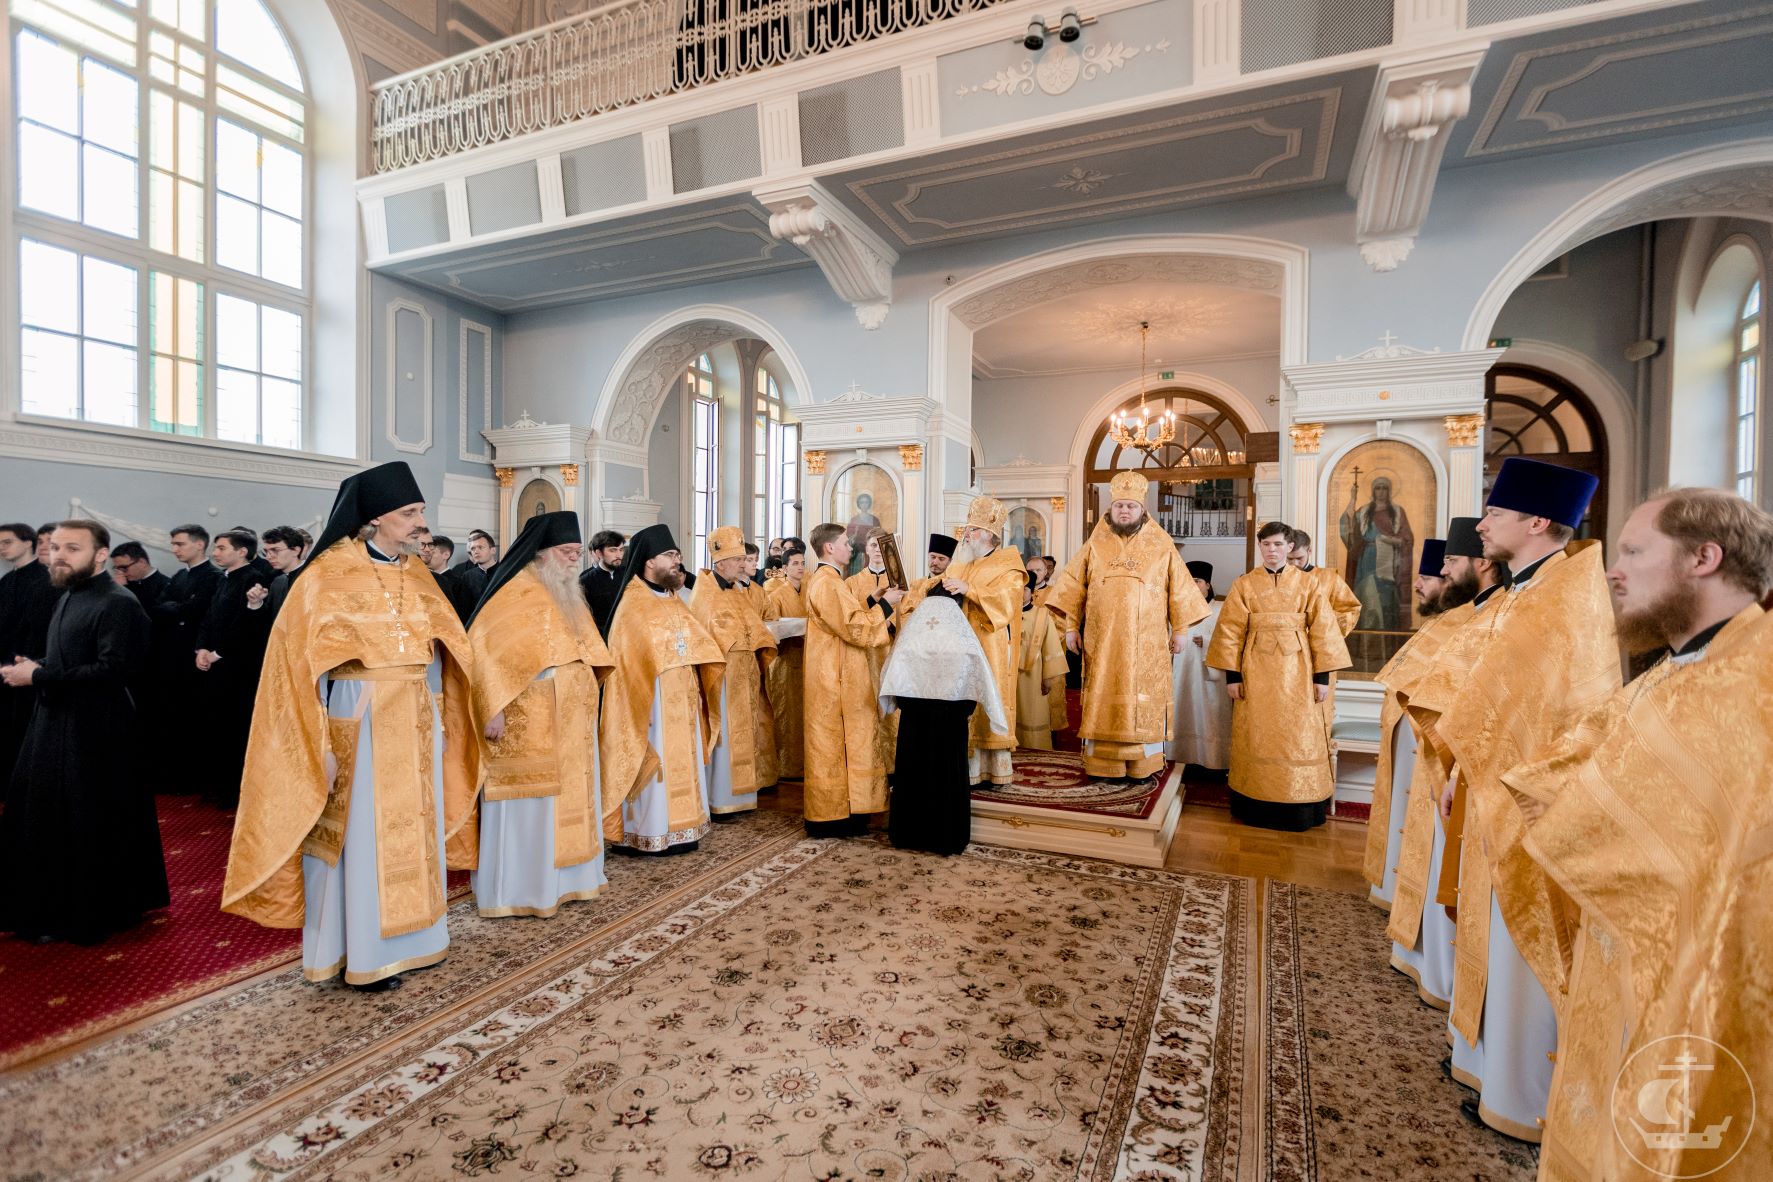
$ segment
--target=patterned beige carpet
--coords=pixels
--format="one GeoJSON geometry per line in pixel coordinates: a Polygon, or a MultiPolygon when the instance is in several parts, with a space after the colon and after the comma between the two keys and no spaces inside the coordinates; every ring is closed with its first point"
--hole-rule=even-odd
{"type": "Polygon", "coordinates": [[[987,846],[952,860],[897,851],[881,841],[805,842],[793,817],[759,813],[715,830],[701,852],[683,858],[615,861],[606,894],[551,921],[486,921],[452,910],[455,954],[396,993],[377,996],[303,985],[293,973],[259,982],[0,1087],[8,1168],[47,1177],[260,1178],[505,1177],[891,1179],[1254,1179],[1259,1171],[1254,882],[1140,868],[987,846]]]}
{"type": "Polygon", "coordinates": [[[1443,1076],[1439,1064],[1446,1054],[1445,1013],[1421,1004],[1414,984],[1390,966],[1384,914],[1362,896],[1270,881],[1265,884],[1264,997],[1266,1076],[1266,1178],[1281,1182],[1341,1182],[1346,1179],[1471,1179],[1486,1182],[1531,1182],[1537,1171],[1536,1148],[1468,1123],[1458,1112],[1459,1101],[1473,1094],[1443,1076]]]}

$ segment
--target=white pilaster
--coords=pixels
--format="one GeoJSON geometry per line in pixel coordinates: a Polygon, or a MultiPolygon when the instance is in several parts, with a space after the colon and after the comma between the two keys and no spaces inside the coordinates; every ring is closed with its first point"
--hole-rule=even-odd
{"type": "Polygon", "coordinates": [[[763,175],[769,177],[795,173],[802,169],[798,96],[794,93],[762,100],[758,107],[763,175]]]}
{"type": "Polygon", "coordinates": [[[1466,17],[1464,0],[1394,0],[1393,44],[1403,46],[1449,37],[1463,29],[1466,17]]]}
{"type": "Polygon", "coordinates": [[[558,152],[538,157],[537,164],[541,219],[544,224],[558,223],[566,218],[562,169],[558,152]]]}
{"type": "Polygon", "coordinates": [[[674,186],[669,134],[669,127],[646,128],[642,134],[643,158],[647,201],[662,201],[674,196],[674,186]]]}
{"type": "Polygon", "coordinates": [[[1241,0],[1195,0],[1193,16],[1193,84],[1199,86],[1212,85],[1232,81],[1240,74],[1241,42],[1241,0]]]}
{"type": "Polygon", "coordinates": [[[465,176],[448,178],[445,182],[446,213],[449,236],[451,243],[465,242],[472,236],[465,176]]]}
{"type": "Polygon", "coordinates": [[[907,64],[901,67],[901,83],[904,141],[907,148],[934,144],[940,137],[938,78],[936,61],[932,58],[907,64]]]}

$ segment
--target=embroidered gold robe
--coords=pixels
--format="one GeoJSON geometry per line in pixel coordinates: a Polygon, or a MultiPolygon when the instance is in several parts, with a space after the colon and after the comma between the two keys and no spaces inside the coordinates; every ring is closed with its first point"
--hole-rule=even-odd
{"type": "Polygon", "coordinates": [[[805,642],[805,677],[817,690],[805,698],[805,763],[803,811],[806,821],[839,821],[854,814],[883,812],[887,807],[887,766],[882,757],[882,721],[878,701],[878,675],[869,650],[884,650],[888,643],[887,621],[882,612],[859,601],[835,568],[822,562],[805,580],[804,596],[807,627],[805,642]]]}
{"type": "Polygon", "coordinates": [[[709,822],[701,796],[700,753],[711,749],[720,731],[720,688],[726,662],[717,644],[677,595],[657,595],[639,579],[620,596],[607,643],[615,668],[605,682],[599,731],[602,772],[604,834],[611,843],[625,840],[622,805],[658,777],[665,782],[670,832],[693,831],[709,822]],[[648,738],[655,691],[660,699],[664,750],[655,750],[648,738]]]}
{"type": "Polygon", "coordinates": [[[468,673],[470,646],[456,613],[417,556],[404,556],[398,564],[373,564],[361,540],[342,540],[314,558],[293,584],[272,628],[261,673],[221,907],[270,928],[299,928],[304,923],[305,903],[301,857],[304,852],[336,865],[342,849],[360,720],[329,718],[316,688],[324,675],[369,681],[371,686],[380,921],[386,939],[436,924],[444,909],[444,868],[437,865],[432,711],[440,709],[446,746],[444,762],[444,826],[451,865],[471,866],[479,843],[473,817],[477,788],[467,753],[473,749],[468,673]],[[435,701],[424,679],[435,650],[443,662],[443,700],[435,701]],[[401,586],[405,591],[397,619],[389,614],[401,586]],[[329,755],[338,770],[329,780],[329,755]]]}
{"type": "MultiPolygon", "coordinates": [[[[1314,566],[1307,573],[1319,586],[1336,618],[1337,626],[1345,640],[1357,625],[1361,614],[1361,603],[1341,574],[1325,566],[1314,566]]],[[[1338,675],[1332,671],[1329,680],[1329,693],[1325,701],[1319,704],[1328,745],[1333,752],[1336,746],[1333,733],[1338,675]]]]}
{"type": "Polygon", "coordinates": [[[1062,639],[1053,616],[1036,606],[1022,614],[1021,650],[1016,679],[1015,733],[1018,746],[1031,749],[1052,750],[1052,718],[1050,699],[1055,696],[1063,698],[1065,678],[1068,670],[1062,639]]]}
{"type": "Polygon", "coordinates": [[[1476,887],[1487,870],[1489,885],[1514,944],[1557,1007],[1560,1003],[1568,954],[1575,927],[1575,908],[1520,847],[1528,815],[1500,779],[1505,771],[1539,756],[1578,720],[1607,699],[1620,685],[1619,648],[1599,544],[1579,541],[1543,562],[1526,587],[1503,592],[1486,610],[1494,635],[1434,722],[1435,735],[1457,765],[1465,788],[1453,1026],[1474,1045],[1481,1026],[1489,947],[1489,906],[1476,887]]]}
{"type": "Polygon", "coordinates": [[[1118,536],[1105,518],[1098,521],[1088,541],[1070,561],[1050,587],[1044,606],[1058,617],[1061,631],[1077,630],[1083,632],[1083,691],[1078,736],[1087,740],[1143,749],[1171,738],[1171,665],[1168,644],[1173,633],[1184,631],[1208,615],[1208,608],[1168,534],[1149,518],[1130,539],[1118,536]]]}
{"type": "MultiPolygon", "coordinates": [[[[1050,715],[1050,732],[1065,731],[1070,725],[1066,688],[1062,686],[1045,699],[1050,715]]],[[[1033,613],[1036,618],[1047,620],[1051,617],[1045,605],[1052,588],[1050,584],[1035,591],[1033,613]]],[[[1061,656],[1064,660],[1063,629],[1057,619],[1051,621],[1060,643],[1061,656]]],[[[1069,664],[1067,664],[1067,677],[1069,674],[1069,664]]]]}
{"type": "Polygon", "coordinates": [[[1315,579],[1288,565],[1275,573],[1259,567],[1240,576],[1229,590],[1207,652],[1206,665],[1242,675],[1245,696],[1234,703],[1229,787],[1254,800],[1292,804],[1326,801],[1333,792],[1328,741],[1315,695],[1314,674],[1348,667],[1350,659],[1337,622],[1315,579]]]}
{"type": "Polygon", "coordinates": [[[601,850],[601,818],[596,811],[597,720],[600,712],[600,681],[615,664],[586,606],[569,615],[563,612],[532,567],[519,572],[478,611],[468,636],[473,652],[472,696],[477,769],[486,801],[554,797],[554,866],[564,868],[593,860],[601,850]],[[501,712],[505,715],[505,732],[499,740],[485,738],[484,726],[501,712]],[[537,680],[549,668],[554,676],[537,680]]]}
{"type": "MultiPolygon", "coordinates": [[[[804,706],[803,695],[805,644],[804,636],[778,640],[775,659],[769,662],[766,674],[766,690],[775,725],[778,771],[780,778],[799,779],[804,776],[804,706]]],[[[770,581],[766,589],[768,608],[764,620],[804,618],[806,613],[802,592],[784,577],[770,581]]]]}
{"type": "Polygon", "coordinates": [[[778,778],[773,721],[763,683],[762,657],[777,648],[748,588],[736,585],[722,588],[715,572],[707,569],[700,574],[690,603],[693,615],[712,636],[728,662],[723,676],[726,706],[726,733],[734,791],[746,795],[776,784],[778,778]]]}
{"type": "Polygon", "coordinates": [[[1008,717],[1008,734],[995,733],[984,709],[974,709],[969,726],[969,749],[1012,750],[1017,744],[1017,696],[1015,691],[1024,622],[1021,607],[1027,584],[1025,567],[1019,551],[1001,545],[984,558],[972,563],[954,563],[941,577],[921,581],[900,603],[900,615],[909,615],[932,587],[949,577],[968,583],[968,591],[958,602],[990,665],[1002,705],[1008,717]]]}
{"type": "Polygon", "coordinates": [[[1540,761],[1513,769],[1504,778],[1513,791],[1551,804],[1526,830],[1524,850],[1580,908],[1540,1158],[1543,1182],[1638,1182],[1701,1175],[1730,1182],[1764,1178],[1773,1157],[1773,1122],[1767,1121],[1765,1083],[1773,1078],[1773,1039],[1767,986],[1773,965],[1773,778],[1773,618],[1750,606],[1714,637],[1701,660],[1680,666],[1667,661],[1642,675],[1566,734],[1540,761]],[[1647,1123],[1636,1107],[1640,1092],[1655,1078],[1672,1078],[1658,1068],[1686,1049],[1708,1054],[1712,1069],[1691,1075],[1694,1134],[1730,1117],[1719,1150],[1652,1148],[1638,1132],[1647,1123]],[[1729,1051],[1758,1087],[1752,1099],[1734,1065],[1703,1044],[1656,1041],[1695,1034],[1729,1051]]]}
{"type": "MultiPolygon", "coordinates": [[[[870,597],[876,597],[892,585],[884,572],[875,572],[865,568],[844,579],[845,584],[865,607],[870,597]]],[[[880,758],[890,774],[895,766],[899,715],[896,710],[883,717],[879,735],[881,746],[880,758]]],[[[897,624],[889,620],[889,642],[886,647],[868,650],[868,658],[874,680],[877,686],[891,648],[891,642],[897,624]]]]}

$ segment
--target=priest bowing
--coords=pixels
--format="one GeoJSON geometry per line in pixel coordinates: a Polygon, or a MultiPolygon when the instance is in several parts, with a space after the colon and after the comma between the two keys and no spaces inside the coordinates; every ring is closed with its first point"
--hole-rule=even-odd
{"type": "Polygon", "coordinates": [[[691,599],[691,611],[727,658],[720,689],[720,730],[709,759],[709,812],[718,817],[755,809],[757,791],[777,784],[772,717],[763,683],[762,659],[777,648],[744,578],[745,544],[739,528],[725,525],[712,531],[707,539],[711,569],[702,571],[691,599]]]}
{"type": "Polygon", "coordinates": [[[629,541],[611,617],[608,645],[615,668],[606,683],[599,733],[602,768],[604,839],[631,852],[656,855],[694,851],[709,825],[708,753],[720,731],[720,691],[726,662],[714,638],[698,623],[679,593],[685,584],[680,551],[666,526],[658,523],[639,532],[629,541]]]}
{"type": "Polygon", "coordinates": [[[416,554],[425,525],[423,496],[406,463],[395,461],[355,474],[342,484],[311,561],[301,568],[274,623],[261,675],[223,895],[222,909],[270,927],[303,928],[302,972],[315,983],[341,974],[353,987],[397,988],[400,973],[441,962],[450,945],[445,915],[446,841],[470,821],[476,792],[465,754],[473,741],[468,693],[469,644],[456,613],[416,554]]]}
{"type": "Polygon", "coordinates": [[[564,510],[532,516],[490,574],[487,589],[467,624],[473,656],[472,695],[482,796],[479,818],[478,863],[470,880],[481,916],[550,916],[564,903],[593,897],[605,884],[597,734],[601,680],[614,666],[577,580],[583,547],[577,514],[564,510]]]}

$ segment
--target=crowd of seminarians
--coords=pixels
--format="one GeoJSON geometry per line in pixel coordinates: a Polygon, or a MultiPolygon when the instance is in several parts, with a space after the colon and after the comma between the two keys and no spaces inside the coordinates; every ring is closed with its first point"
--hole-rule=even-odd
{"type": "MultiPolygon", "coordinates": [[[[1144,480],[1125,474],[1111,486],[1111,510],[1065,570],[1003,547],[1004,506],[979,497],[959,538],[932,536],[930,575],[899,587],[886,577],[878,530],[862,535],[866,566],[850,562],[856,533],[831,524],[760,550],[729,527],[709,535],[710,569],[688,573],[666,529],[581,538],[572,513],[536,517],[500,558],[490,535],[472,534],[466,563],[424,526],[422,493],[397,463],[349,479],[318,544],[293,527],[208,534],[196,525],[173,530],[174,578],[94,522],[0,526],[0,641],[7,805],[0,823],[0,927],[27,938],[97,940],[166,900],[151,801],[127,792],[132,735],[202,735],[187,787],[240,810],[224,907],[267,923],[302,927],[308,976],[383,989],[444,956],[443,866],[470,865],[483,914],[541,916],[603,887],[603,848],[652,853],[693,851],[712,818],[742,811],[779,778],[804,777],[808,833],[849,836],[889,810],[894,841],[943,853],[965,847],[968,786],[1008,779],[1014,747],[1047,745],[1066,720],[1064,649],[1083,656],[1083,758],[1097,779],[1139,781],[1169,760],[1228,768],[1234,811],[1250,824],[1297,830],[1321,823],[1332,789],[1331,691],[1359,605],[1336,573],[1310,565],[1310,538],[1278,522],[1258,531],[1261,561],[1217,601],[1206,564],[1186,563],[1144,511],[1144,480]],[[435,835],[413,846],[421,888],[407,893],[375,855],[392,837],[370,802],[398,787],[377,751],[395,733],[422,738],[415,808],[435,835]],[[320,791],[294,822],[272,767],[299,772],[310,753],[320,791]],[[319,678],[319,726],[281,693],[319,678]],[[1126,699],[1168,703],[1157,711],[1116,712],[1126,699]]],[[[1732,493],[1677,489],[1636,508],[1607,571],[1597,545],[1574,540],[1596,486],[1590,475],[1514,459],[1498,475],[1485,512],[1426,542],[1415,590],[1424,623],[1379,675],[1387,700],[1365,869],[1395,939],[1392,963],[1449,1016],[1447,1074],[1474,1090],[1466,1115],[1521,1140],[1544,1141],[1544,1177],[1627,1177],[1719,1150],[1703,1140],[1632,1143],[1599,1132],[1633,1051],[1671,1032],[1717,1036],[1749,1077],[1767,1081],[1765,876],[1773,814],[1773,704],[1762,602],[1773,587],[1773,518],[1732,493]]],[[[1689,1070],[1684,1111],[1699,1111],[1689,1070]]],[[[1713,1101],[1734,1095],[1716,1073],[1713,1101]]]]}

